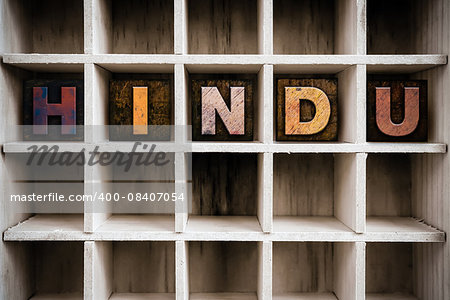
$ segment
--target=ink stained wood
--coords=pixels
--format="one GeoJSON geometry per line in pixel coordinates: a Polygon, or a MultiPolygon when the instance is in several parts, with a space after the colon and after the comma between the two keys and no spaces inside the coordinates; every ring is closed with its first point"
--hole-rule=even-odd
{"type": "Polygon", "coordinates": [[[427,126],[427,80],[388,80],[384,81],[380,80],[368,80],[367,97],[367,141],[374,141],[427,141],[427,135],[428,131],[427,126]],[[390,87],[390,98],[391,102],[390,111],[390,119],[395,124],[399,124],[403,122],[405,118],[405,88],[410,87],[419,87],[419,119],[416,129],[409,134],[402,136],[394,136],[388,135],[382,132],[377,124],[376,93],[376,87],[390,87]]]}
{"type": "Polygon", "coordinates": [[[67,79],[61,80],[39,79],[24,81],[23,109],[24,115],[23,123],[24,125],[23,136],[24,140],[41,141],[82,141],[84,138],[84,132],[83,128],[84,122],[84,81],[67,79]],[[63,134],[61,124],[62,126],[61,116],[48,116],[48,130],[46,134],[35,134],[33,131],[34,118],[33,99],[33,87],[47,87],[47,104],[60,104],[62,99],[62,87],[75,87],[76,100],[75,121],[75,134],[63,134]]]}
{"type": "MultiPolygon", "coordinates": [[[[280,78],[276,82],[276,98],[277,114],[276,125],[277,131],[276,136],[276,140],[281,141],[316,141],[323,140],[332,141],[337,140],[338,117],[337,96],[337,79],[302,79],[280,78]],[[327,96],[330,103],[331,111],[328,123],[323,130],[317,133],[308,135],[286,135],[285,132],[286,119],[285,102],[285,87],[314,87],[323,91],[327,96]]],[[[311,101],[300,101],[300,122],[306,122],[312,120],[316,113],[316,109],[311,101]]]]}
{"type": "Polygon", "coordinates": [[[145,79],[127,80],[120,80],[114,79],[110,81],[110,101],[109,105],[110,119],[110,140],[169,140],[171,135],[170,125],[172,124],[171,103],[171,84],[169,79],[161,79],[149,80],[145,79]],[[133,87],[147,87],[148,95],[147,115],[148,117],[147,123],[149,126],[147,134],[133,134],[133,87]]]}
{"type": "Polygon", "coordinates": [[[257,208],[257,157],[255,154],[237,153],[233,154],[227,153],[194,153],[192,156],[192,165],[195,166],[192,170],[192,209],[191,214],[196,215],[208,215],[217,216],[236,215],[241,216],[245,215],[250,216],[255,216],[257,208]]]}
{"type": "Polygon", "coordinates": [[[254,80],[249,78],[223,79],[208,79],[207,75],[201,78],[192,79],[191,84],[192,121],[192,139],[195,141],[253,141],[253,128],[254,84],[254,80]],[[222,120],[216,112],[216,126],[214,135],[206,135],[202,134],[202,87],[217,87],[229,110],[230,108],[230,103],[231,87],[244,87],[245,98],[244,119],[244,135],[234,135],[230,134],[222,120]]]}

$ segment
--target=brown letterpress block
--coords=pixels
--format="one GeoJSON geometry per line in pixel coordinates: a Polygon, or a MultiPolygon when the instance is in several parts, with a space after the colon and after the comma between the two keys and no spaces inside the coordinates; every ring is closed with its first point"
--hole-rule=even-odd
{"type": "Polygon", "coordinates": [[[406,80],[402,81],[398,80],[368,80],[367,97],[367,141],[427,141],[427,82],[424,80],[406,80]]]}
{"type": "Polygon", "coordinates": [[[121,80],[116,79],[110,80],[110,126],[110,140],[138,140],[147,141],[170,140],[171,134],[170,126],[172,123],[172,114],[171,110],[172,96],[171,79],[143,79],[121,80]]]}
{"type": "Polygon", "coordinates": [[[279,141],[302,141],[337,140],[337,122],[338,118],[337,105],[337,79],[304,79],[278,78],[276,82],[276,99],[277,113],[276,126],[277,130],[276,139],[279,141]]]}
{"type": "Polygon", "coordinates": [[[253,140],[253,117],[254,85],[254,77],[244,76],[216,76],[200,75],[194,77],[191,81],[192,124],[192,137],[194,141],[249,141],[253,140]]]}
{"type": "Polygon", "coordinates": [[[23,134],[24,140],[43,141],[82,141],[84,138],[84,132],[83,128],[84,120],[84,84],[83,80],[68,80],[66,79],[60,80],[38,79],[36,80],[29,80],[24,82],[23,112],[24,112],[24,127],[23,134]]]}

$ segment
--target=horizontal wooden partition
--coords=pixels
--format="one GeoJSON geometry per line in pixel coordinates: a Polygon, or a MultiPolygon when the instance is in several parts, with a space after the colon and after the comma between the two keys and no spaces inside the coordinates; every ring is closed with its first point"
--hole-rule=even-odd
{"type": "MultiPolygon", "coordinates": [[[[343,300],[408,299],[437,300],[450,299],[450,247],[445,235],[450,231],[450,166],[447,148],[450,138],[450,71],[447,64],[450,47],[450,2],[445,0],[204,0],[0,0],[1,99],[0,138],[3,153],[0,162],[0,228],[4,235],[0,247],[0,298],[17,300],[82,299],[88,300],[157,299],[197,300],[230,299],[240,300],[335,299],[343,300]],[[25,81],[33,80],[82,80],[84,90],[83,139],[79,141],[49,141],[37,143],[73,153],[97,147],[99,152],[131,152],[135,141],[113,140],[108,129],[87,130],[91,126],[111,125],[110,83],[125,80],[163,80],[172,97],[165,102],[167,124],[180,127],[163,148],[173,155],[174,164],[166,171],[175,179],[173,188],[178,192],[192,192],[191,203],[178,203],[163,213],[122,213],[106,209],[96,210],[86,202],[78,214],[52,213],[16,213],[9,204],[9,194],[30,192],[29,187],[11,180],[28,173],[23,156],[35,142],[23,138],[25,81]],[[327,141],[277,140],[277,82],[278,78],[324,78],[337,85],[337,137],[327,141]],[[253,132],[246,140],[193,140],[192,127],[196,126],[193,108],[197,101],[192,94],[192,81],[205,76],[213,78],[251,78],[253,108],[251,115],[253,132]],[[368,141],[368,81],[426,81],[428,104],[426,141],[368,141]],[[173,148],[170,142],[188,146],[173,148]]],[[[119,181],[134,182],[112,166],[84,165],[54,172],[56,176],[77,175],[70,189],[61,188],[60,193],[113,193],[121,190],[119,181]]],[[[150,177],[152,172],[144,167],[135,172],[150,177]]],[[[126,187],[133,194],[141,189],[133,183],[126,187]]]]}

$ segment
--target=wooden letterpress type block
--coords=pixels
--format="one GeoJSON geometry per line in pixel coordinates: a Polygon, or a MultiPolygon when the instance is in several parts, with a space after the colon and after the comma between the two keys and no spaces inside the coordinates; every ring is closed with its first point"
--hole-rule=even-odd
{"type": "Polygon", "coordinates": [[[82,141],[84,138],[84,132],[83,128],[84,120],[84,84],[83,80],[29,80],[24,82],[24,95],[23,99],[24,115],[24,140],[46,141],[50,140],[63,141],[82,141]]]}
{"type": "Polygon", "coordinates": [[[253,140],[253,121],[254,77],[238,76],[223,76],[219,78],[213,78],[207,75],[201,75],[193,78],[191,82],[192,124],[192,137],[194,141],[249,141],[253,140]]]}
{"type": "Polygon", "coordinates": [[[276,126],[277,130],[276,139],[279,141],[302,141],[337,140],[337,122],[338,118],[337,105],[337,79],[302,79],[278,78],[276,82],[276,93],[277,113],[276,126]]]}
{"type": "Polygon", "coordinates": [[[368,81],[367,96],[367,141],[427,141],[427,82],[424,80],[407,80],[403,81],[395,80],[373,80],[368,81]]]}
{"type": "Polygon", "coordinates": [[[149,141],[170,140],[171,134],[170,126],[172,123],[171,102],[172,104],[171,79],[140,79],[124,80],[114,79],[110,81],[110,126],[110,140],[136,140],[149,141]]]}

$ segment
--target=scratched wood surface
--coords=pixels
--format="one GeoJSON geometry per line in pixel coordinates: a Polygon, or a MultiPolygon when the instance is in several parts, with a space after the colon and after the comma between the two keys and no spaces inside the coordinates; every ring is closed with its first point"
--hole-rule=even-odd
{"type": "Polygon", "coordinates": [[[62,79],[58,80],[44,79],[33,79],[24,82],[23,107],[23,125],[25,125],[23,135],[24,140],[44,141],[47,140],[70,141],[82,141],[84,138],[84,130],[82,125],[84,124],[84,81],[80,80],[62,79]],[[61,134],[61,128],[58,126],[61,125],[61,117],[57,116],[48,116],[48,134],[44,135],[38,134],[33,134],[32,126],[33,124],[33,87],[48,87],[48,103],[61,103],[61,87],[76,87],[76,135],[71,135],[61,134]]]}
{"type": "Polygon", "coordinates": [[[273,46],[273,50],[275,54],[334,54],[334,48],[335,12],[335,5],[333,0],[277,0],[273,2],[273,37],[274,41],[273,46]]]}
{"type": "Polygon", "coordinates": [[[175,242],[113,242],[113,292],[124,293],[171,293],[175,292],[175,242]]]}
{"type": "Polygon", "coordinates": [[[369,80],[367,87],[367,141],[426,141],[428,136],[428,125],[427,81],[421,80],[369,80]],[[391,87],[391,121],[398,124],[403,122],[405,109],[404,108],[404,102],[405,96],[404,87],[419,87],[419,121],[415,130],[410,134],[403,136],[390,136],[383,133],[378,127],[376,120],[376,87],[391,87]]]}
{"type": "Polygon", "coordinates": [[[413,247],[411,243],[366,243],[366,293],[392,293],[413,294],[413,275],[415,266],[413,260],[413,247]]]}
{"type": "Polygon", "coordinates": [[[256,292],[258,272],[257,262],[258,256],[258,248],[256,242],[224,242],[189,242],[189,287],[191,293],[226,292],[256,292]]]}
{"type": "Polygon", "coordinates": [[[204,1],[202,0],[189,0],[188,5],[188,52],[194,54],[254,54],[258,53],[257,30],[257,0],[243,0],[239,1],[227,0],[204,1]]]}
{"type": "Polygon", "coordinates": [[[281,216],[332,216],[334,211],[334,160],[333,155],[327,154],[276,154],[274,157],[273,203],[274,215],[281,216]]]}
{"type": "MultiPolygon", "coordinates": [[[[280,141],[309,141],[326,140],[333,141],[337,140],[338,119],[337,102],[337,79],[305,79],[283,78],[278,78],[276,82],[276,135],[276,139],[280,141]],[[315,134],[307,135],[285,135],[285,87],[315,87],[321,89],[327,95],[330,102],[331,112],[328,124],[323,130],[315,134]]],[[[300,121],[305,122],[310,121],[313,119],[316,112],[315,107],[311,101],[300,101],[300,121]]]]}
{"type": "Polygon", "coordinates": [[[192,175],[193,179],[192,186],[192,215],[256,215],[257,193],[257,157],[253,154],[246,154],[204,153],[200,154],[194,153],[192,157],[192,175]]]}
{"type": "Polygon", "coordinates": [[[425,0],[414,0],[416,1],[403,0],[389,1],[391,0],[367,1],[367,48],[368,54],[435,54],[444,53],[439,49],[446,45],[441,43],[446,24],[442,22],[437,21],[444,11],[445,1],[437,0],[433,1],[425,0]]]}
{"type": "Polygon", "coordinates": [[[412,183],[411,174],[411,160],[409,156],[405,154],[369,154],[367,161],[367,199],[366,203],[368,216],[398,216],[407,217],[411,216],[411,209],[412,205],[411,200],[411,187],[412,183]]]}
{"type": "Polygon", "coordinates": [[[333,247],[332,243],[317,242],[315,243],[302,243],[276,242],[273,245],[273,294],[302,292],[307,293],[314,293],[329,292],[333,291],[333,247]]]}
{"type": "Polygon", "coordinates": [[[112,5],[112,53],[155,54],[172,54],[173,50],[174,30],[173,1],[155,0],[112,0],[111,7],[112,5]]]}
{"type": "Polygon", "coordinates": [[[170,128],[166,125],[172,125],[172,91],[170,79],[156,79],[152,80],[142,79],[132,79],[128,80],[118,79],[112,79],[110,82],[110,96],[109,100],[110,124],[110,140],[169,140],[171,136],[170,128]],[[133,87],[148,87],[148,110],[147,114],[148,118],[147,123],[150,126],[147,134],[137,135],[133,135],[133,87]]]}
{"type": "Polygon", "coordinates": [[[83,242],[50,242],[38,242],[33,245],[34,265],[34,269],[35,289],[37,293],[82,293],[83,289],[83,263],[84,259],[83,242]]]}
{"type": "Polygon", "coordinates": [[[254,102],[256,101],[254,84],[254,80],[249,76],[242,77],[235,75],[224,75],[221,79],[216,76],[201,75],[203,76],[195,76],[191,81],[191,89],[190,94],[192,109],[192,137],[193,141],[249,141],[253,140],[253,130],[254,102]],[[245,105],[244,109],[245,119],[244,126],[245,126],[243,135],[230,135],[221,118],[216,114],[216,135],[202,135],[202,104],[201,100],[202,94],[202,87],[217,87],[229,110],[230,108],[230,87],[245,87],[245,105]]]}
{"type": "Polygon", "coordinates": [[[25,52],[38,53],[84,53],[83,10],[83,2],[79,0],[66,0],[62,1],[56,0],[45,0],[41,1],[25,0],[26,6],[28,10],[28,18],[25,22],[29,22],[30,30],[28,34],[32,34],[32,44],[30,49],[25,52]]]}

